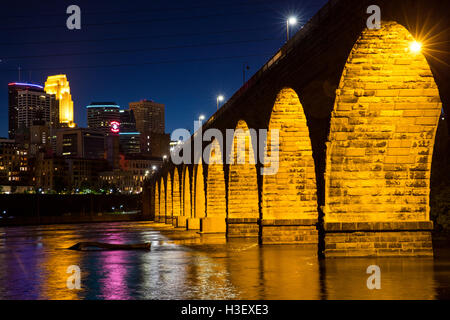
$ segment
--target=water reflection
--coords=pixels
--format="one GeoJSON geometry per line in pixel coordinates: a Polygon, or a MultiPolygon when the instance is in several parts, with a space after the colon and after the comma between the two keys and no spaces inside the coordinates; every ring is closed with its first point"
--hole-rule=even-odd
{"type": "Polygon", "coordinates": [[[194,232],[181,232],[162,225],[150,223],[113,223],[103,224],[13,228],[0,228],[0,298],[5,299],[425,299],[448,298],[450,255],[441,256],[437,259],[390,258],[386,259],[333,259],[321,261],[317,258],[316,249],[282,245],[260,246],[253,240],[235,240],[227,242],[224,237],[212,236],[201,236],[194,232]],[[81,252],[65,250],[78,241],[102,241],[115,243],[152,242],[152,251],[117,251],[81,252]],[[66,288],[67,267],[71,265],[77,265],[81,267],[82,290],[70,290],[66,288]],[[378,265],[381,269],[381,290],[369,290],[366,285],[367,277],[366,270],[369,265],[378,265]]]}

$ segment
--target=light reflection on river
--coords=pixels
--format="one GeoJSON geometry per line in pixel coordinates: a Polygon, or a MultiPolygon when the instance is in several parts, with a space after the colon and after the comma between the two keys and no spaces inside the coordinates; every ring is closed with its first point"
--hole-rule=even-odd
{"type": "Polygon", "coordinates": [[[28,227],[0,228],[0,299],[258,299],[448,299],[450,282],[450,257],[447,249],[435,259],[423,258],[376,258],[330,259],[319,262],[314,248],[303,248],[293,245],[258,246],[254,241],[244,240],[226,241],[218,236],[200,236],[196,233],[176,230],[160,224],[140,222],[136,223],[114,223],[28,227]],[[121,243],[152,242],[152,252],[138,251],[101,251],[79,252],[65,249],[80,241],[97,241],[121,243]],[[367,279],[366,268],[374,264],[381,267],[381,290],[368,290],[366,284],[367,279]],[[68,275],[66,271],[69,265],[78,265],[81,269],[81,290],[69,290],[66,286],[68,275]]]}

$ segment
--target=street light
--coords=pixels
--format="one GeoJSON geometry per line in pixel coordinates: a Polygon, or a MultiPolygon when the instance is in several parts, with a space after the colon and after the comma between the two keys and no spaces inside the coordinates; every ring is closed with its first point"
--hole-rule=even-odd
{"type": "Polygon", "coordinates": [[[224,100],[224,96],[223,95],[219,95],[217,98],[217,111],[219,108],[219,102],[222,102],[224,100]]]}
{"type": "Polygon", "coordinates": [[[200,121],[202,121],[206,118],[205,117],[204,115],[200,115],[199,118],[200,121]]]}
{"type": "Polygon", "coordinates": [[[422,44],[420,42],[414,41],[410,44],[410,49],[412,53],[416,53],[420,52],[422,48],[422,44]]]}
{"type": "Polygon", "coordinates": [[[287,32],[287,41],[289,41],[290,34],[289,29],[290,24],[292,26],[297,24],[297,18],[293,16],[291,16],[291,18],[290,16],[286,22],[287,32]]]}

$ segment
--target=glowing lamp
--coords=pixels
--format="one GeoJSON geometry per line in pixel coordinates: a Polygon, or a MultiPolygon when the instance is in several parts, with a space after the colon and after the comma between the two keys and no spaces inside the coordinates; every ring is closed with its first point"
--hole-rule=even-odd
{"type": "Polygon", "coordinates": [[[111,132],[115,133],[119,133],[120,131],[120,123],[116,121],[112,121],[110,124],[111,130],[111,132]]]}
{"type": "Polygon", "coordinates": [[[290,17],[288,20],[288,24],[291,25],[296,25],[297,23],[297,18],[295,17],[290,17]]]}
{"type": "Polygon", "coordinates": [[[422,44],[420,42],[414,41],[410,44],[410,51],[413,53],[418,53],[420,52],[422,48],[422,44]]]}

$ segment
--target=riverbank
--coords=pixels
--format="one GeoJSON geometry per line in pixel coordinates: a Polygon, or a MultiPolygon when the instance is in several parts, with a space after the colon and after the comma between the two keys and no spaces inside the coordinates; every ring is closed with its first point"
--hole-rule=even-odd
{"type": "Polygon", "coordinates": [[[148,221],[148,218],[140,214],[128,214],[116,213],[118,214],[104,213],[106,214],[88,215],[75,215],[53,216],[31,217],[2,217],[0,220],[0,227],[19,226],[34,226],[45,225],[68,224],[96,223],[115,222],[125,222],[148,221]]]}

